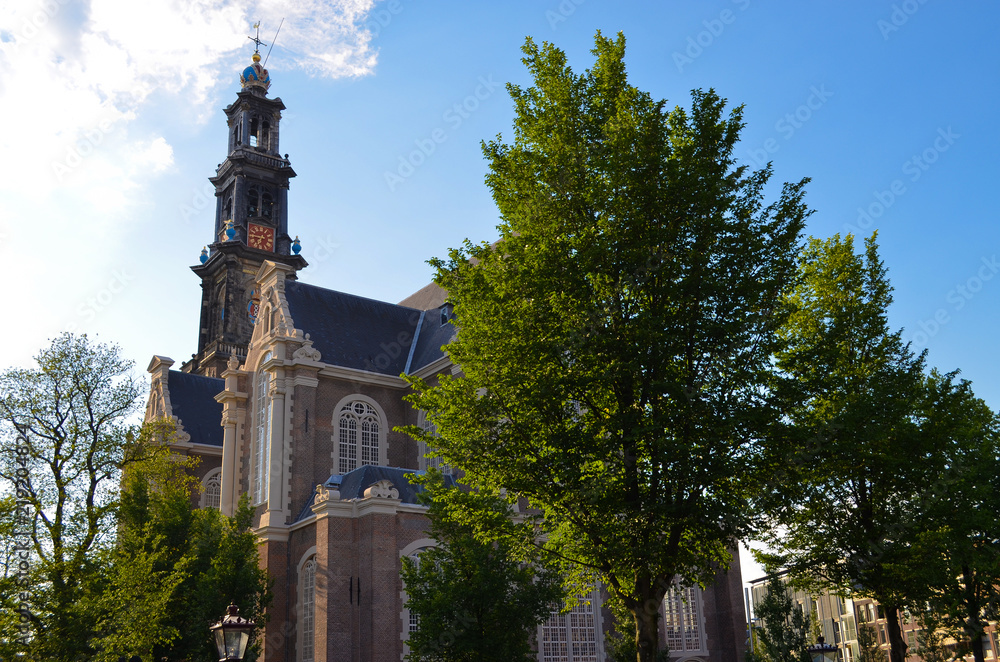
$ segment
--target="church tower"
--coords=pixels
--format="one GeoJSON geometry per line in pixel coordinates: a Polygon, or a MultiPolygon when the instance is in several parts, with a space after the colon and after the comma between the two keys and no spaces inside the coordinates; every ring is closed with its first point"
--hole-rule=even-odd
{"type": "Polygon", "coordinates": [[[183,367],[183,371],[212,377],[220,376],[231,356],[241,361],[245,358],[259,306],[260,293],[256,291],[255,275],[265,259],[293,268],[288,277],[294,279],[296,271],[308,265],[299,254],[299,241],[289,238],[287,199],[290,178],[296,175],[287,157],[279,154],[279,123],[284,106],[280,98],[267,98],[270,81],[268,71],[261,65],[259,51],[254,51],[253,62],[240,74],[241,90],[236,101],[225,109],[228,122],[227,156],[210,179],[216,190],[217,205],[212,242],[202,251],[201,264],[191,268],[202,280],[202,305],[197,353],[183,367]]]}

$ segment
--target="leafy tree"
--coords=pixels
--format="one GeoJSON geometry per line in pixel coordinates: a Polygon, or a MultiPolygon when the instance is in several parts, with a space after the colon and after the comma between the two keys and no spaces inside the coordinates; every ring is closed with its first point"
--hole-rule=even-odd
{"type": "MultiPolygon", "coordinates": [[[[933,484],[923,508],[924,520],[928,525],[917,544],[924,567],[931,565],[935,571],[929,581],[932,592],[928,602],[940,620],[940,625],[957,632],[967,641],[976,662],[984,661],[983,639],[988,621],[995,620],[1000,606],[1000,527],[995,516],[1000,507],[1000,480],[996,472],[1000,455],[1000,422],[984,402],[975,397],[968,382],[963,381],[938,390],[943,394],[936,404],[935,420],[942,442],[939,446],[945,457],[944,468],[933,484]]],[[[931,380],[936,383],[947,381],[935,373],[931,380]]]]}
{"type": "Polygon", "coordinates": [[[0,640],[0,657],[8,659],[21,652],[31,659],[73,660],[89,655],[94,619],[90,609],[102,586],[99,560],[114,541],[118,483],[122,469],[137,458],[138,427],[132,423],[142,386],[129,372],[132,366],[116,346],[90,342],[86,336],[63,334],[35,357],[35,368],[10,368],[0,373],[0,476],[16,488],[14,499],[22,504],[13,511],[6,502],[6,526],[26,532],[30,549],[25,551],[25,575],[18,575],[8,563],[5,568],[0,640]],[[22,591],[31,640],[24,646],[15,628],[22,591]]]}
{"type": "Polygon", "coordinates": [[[773,575],[768,582],[765,596],[755,608],[756,615],[763,625],[756,632],[759,647],[755,658],[761,662],[811,662],[806,650],[810,633],[810,617],[801,609],[796,609],[787,587],[780,577],[773,575]]]}
{"type": "Polygon", "coordinates": [[[404,557],[402,575],[408,597],[407,608],[419,618],[419,628],[408,636],[409,660],[444,662],[529,662],[536,659],[531,643],[536,627],[548,617],[552,608],[563,596],[560,577],[554,567],[521,563],[510,548],[510,536],[533,536],[533,530],[511,522],[512,511],[506,502],[494,496],[468,493],[454,487],[445,487],[440,475],[436,472],[428,483],[432,497],[430,504],[431,534],[440,545],[424,551],[417,561],[404,557]],[[499,526],[510,534],[494,544],[481,539],[484,529],[479,515],[486,511],[494,513],[488,526],[499,526]]]}
{"type": "Polygon", "coordinates": [[[567,572],[595,573],[634,621],[637,659],[652,662],[659,647],[657,609],[673,579],[704,584],[729,563],[734,542],[750,530],[755,511],[747,505],[761,483],[755,463],[775,416],[762,388],[774,346],[777,305],[794,276],[801,229],[808,213],[802,201],[804,182],[785,186],[779,199],[767,205],[762,197],[771,169],[751,171],[735,162],[733,151],[743,125],[741,107],[725,113],[725,101],[713,91],[694,91],[690,111],[666,106],[628,83],[624,64],[625,38],[609,39],[597,34],[594,67],[577,76],[559,48],[526,40],[523,60],[535,80],[531,88],[508,85],[516,110],[513,145],[498,138],[482,147],[491,167],[486,179],[501,214],[500,241],[451,251],[449,261],[433,260],[437,283],[448,291],[460,332],[446,350],[463,373],[432,386],[415,379],[412,403],[430,414],[441,436],[432,442],[446,462],[462,469],[472,488],[507,488],[510,499],[524,497],[540,512],[535,519],[546,550],[565,561],[567,572]]]}
{"type": "Polygon", "coordinates": [[[932,611],[926,611],[918,618],[921,628],[917,633],[917,637],[920,657],[923,662],[950,662],[955,656],[945,643],[948,634],[939,618],[932,611]]]}
{"type": "MultiPolygon", "coordinates": [[[[110,662],[137,654],[145,662],[164,660],[205,661],[218,659],[207,625],[220,619],[231,601],[240,606],[240,614],[262,624],[265,609],[271,601],[270,582],[265,571],[259,567],[256,538],[249,528],[253,511],[246,498],[242,499],[234,517],[229,519],[214,509],[194,509],[190,495],[196,482],[187,472],[188,463],[175,461],[166,445],[159,445],[150,460],[130,470],[124,479],[118,542],[108,559],[108,584],[101,597],[102,616],[94,644],[99,662],[110,662]]],[[[245,658],[252,661],[259,652],[256,646],[245,658]]]]}
{"type": "Polygon", "coordinates": [[[880,647],[875,627],[869,623],[858,623],[858,637],[859,655],[858,662],[886,662],[886,654],[880,647]]]}
{"type": "Polygon", "coordinates": [[[793,429],[795,479],[779,487],[786,499],[773,511],[772,547],[779,552],[773,562],[789,568],[793,574],[815,576],[835,592],[875,598],[886,612],[891,662],[904,662],[906,646],[900,630],[899,609],[925,597],[926,577],[919,575],[920,560],[914,557],[914,542],[925,525],[921,512],[926,489],[941,467],[940,436],[932,421],[938,399],[949,390],[950,377],[937,385],[926,380],[923,355],[914,356],[897,331],[890,331],[886,312],[892,300],[886,269],[878,255],[875,235],[865,241],[864,254],[856,255],[851,235],[811,241],[802,255],[799,283],[787,302],[791,314],[781,330],[783,345],[777,356],[777,365],[787,379],[776,387],[791,404],[786,412],[793,429]]]}

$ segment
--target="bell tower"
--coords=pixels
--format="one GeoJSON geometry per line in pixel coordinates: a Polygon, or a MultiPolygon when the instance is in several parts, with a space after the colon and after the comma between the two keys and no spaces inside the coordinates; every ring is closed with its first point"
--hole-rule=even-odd
{"type": "Polygon", "coordinates": [[[260,63],[259,51],[255,51],[250,65],[240,75],[241,88],[237,100],[225,109],[228,126],[226,157],[210,180],[215,187],[217,202],[212,242],[202,251],[201,264],[191,268],[202,280],[202,310],[197,353],[183,365],[183,371],[214,377],[220,376],[231,356],[243,361],[252,334],[260,298],[254,278],[264,260],[279,262],[298,270],[308,265],[300,255],[298,240],[289,238],[287,199],[290,179],[296,175],[286,155],[282,157],[279,151],[279,124],[284,106],[280,98],[268,99],[267,92],[271,83],[268,72],[260,63]]]}

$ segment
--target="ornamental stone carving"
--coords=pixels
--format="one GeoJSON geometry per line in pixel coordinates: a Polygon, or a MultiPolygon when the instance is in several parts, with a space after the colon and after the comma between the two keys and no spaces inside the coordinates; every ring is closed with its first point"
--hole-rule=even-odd
{"type": "Polygon", "coordinates": [[[387,479],[383,479],[375,483],[366,489],[364,493],[365,498],[375,497],[380,498],[398,499],[399,495],[398,490],[394,487],[392,482],[387,479]]]}
{"type": "Polygon", "coordinates": [[[293,358],[296,359],[307,360],[315,362],[319,362],[321,358],[321,353],[313,347],[313,342],[310,338],[310,334],[305,334],[305,338],[303,346],[296,350],[293,354],[293,358]]]}
{"type": "Polygon", "coordinates": [[[329,489],[319,483],[316,487],[316,492],[315,505],[329,501],[340,501],[340,492],[336,489],[329,489]]]}

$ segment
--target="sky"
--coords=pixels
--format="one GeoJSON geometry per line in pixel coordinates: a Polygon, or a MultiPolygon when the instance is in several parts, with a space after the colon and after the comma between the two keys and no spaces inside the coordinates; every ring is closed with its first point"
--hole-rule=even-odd
{"type": "Polygon", "coordinates": [[[252,24],[259,20],[272,83],[269,96],[283,99],[280,145],[297,173],[289,193],[289,233],[300,237],[309,266],[300,276],[306,282],[386,301],[397,302],[432,279],[427,261],[464,241],[495,241],[498,215],[486,186],[481,140],[512,137],[513,108],[504,84],[531,84],[519,51],[527,36],[561,47],[576,72],[591,67],[594,34],[626,34],[629,81],[671,106],[690,106],[690,90],[713,88],[733,106],[743,104],[746,127],[735,155],[755,168],[773,162],[772,198],[782,182],[811,177],[805,202],[814,210],[806,230],[815,237],[875,232],[895,290],[890,322],[941,371],[959,370],[993,409],[1000,407],[1000,345],[995,341],[1000,314],[1000,227],[997,208],[999,9],[997,1],[881,0],[642,2],[623,0],[509,0],[498,2],[390,0],[170,0],[154,5],[128,0],[16,0],[0,11],[0,254],[7,280],[0,344],[0,368],[24,365],[59,332],[75,331],[119,344],[141,373],[155,353],[184,362],[196,349],[201,291],[191,267],[212,237],[215,203],[209,177],[225,156],[227,134],[223,108],[237,98],[239,71],[250,63],[252,24]]]}

